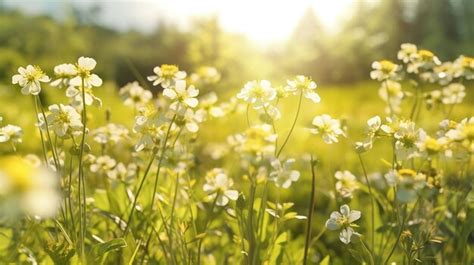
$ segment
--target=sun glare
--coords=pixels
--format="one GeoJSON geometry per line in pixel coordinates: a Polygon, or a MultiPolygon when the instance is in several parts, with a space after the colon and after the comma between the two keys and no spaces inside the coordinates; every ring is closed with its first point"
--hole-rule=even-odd
{"type": "Polygon", "coordinates": [[[170,1],[166,4],[160,3],[162,10],[173,10],[171,15],[182,18],[212,14],[217,14],[224,29],[230,31],[244,34],[253,40],[263,44],[281,40],[288,38],[308,8],[312,8],[315,14],[328,31],[332,31],[337,30],[339,18],[350,9],[351,3],[355,0],[334,0],[330,1],[316,0],[271,1],[267,0],[259,0],[221,1],[211,0],[201,1],[180,0],[176,1],[170,1]]]}

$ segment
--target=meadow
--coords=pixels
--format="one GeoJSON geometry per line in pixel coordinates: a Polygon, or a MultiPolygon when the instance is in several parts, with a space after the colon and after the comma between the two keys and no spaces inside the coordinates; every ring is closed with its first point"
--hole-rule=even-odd
{"type": "Polygon", "coordinates": [[[226,77],[213,67],[203,67],[194,72],[171,65],[162,65],[136,75],[137,81],[120,88],[95,74],[94,67],[102,62],[81,56],[77,62],[58,62],[54,69],[21,65],[11,84],[2,84],[0,91],[0,209],[0,261],[5,262],[43,264],[432,264],[469,264],[473,262],[474,199],[472,166],[474,97],[473,92],[474,58],[460,55],[451,62],[442,62],[431,52],[410,44],[402,44],[397,61],[375,61],[367,75],[374,80],[344,85],[321,85],[307,76],[285,76],[278,80],[241,80],[240,87],[222,87],[226,77]]]}

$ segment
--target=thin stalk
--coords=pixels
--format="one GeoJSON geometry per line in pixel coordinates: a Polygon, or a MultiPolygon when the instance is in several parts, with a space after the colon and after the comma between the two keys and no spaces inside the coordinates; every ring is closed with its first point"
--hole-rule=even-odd
{"type": "Polygon", "coordinates": [[[363,170],[365,181],[366,181],[370,196],[371,202],[371,231],[372,235],[371,240],[371,249],[374,250],[375,244],[375,206],[374,197],[372,191],[371,185],[368,179],[367,173],[361,154],[358,154],[359,159],[363,170]]]}
{"type": "Polygon", "coordinates": [[[160,172],[164,156],[164,154],[166,150],[166,145],[168,141],[171,129],[173,124],[177,117],[177,115],[175,114],[172,119],[166,133],[161,150],[160,157],[159,156],[158,166],[155,178],[154,188],[153,190],[151,204],[150,208],[152,211],[154,203],[156,195],[158,182],[160,172]]]}
{"type": "Polygon", "coordinates": [[[129,214],[126,222],[127,224],[124,234],[125,235],[127,234],[130,227],[131,222],[133,214],[135,210],[139,195],[140,195],[143,185],[154,161],[157,153],[159,149],[155,147],[153,150],[151,157],[148,163],[141,181],[138,188],[137,192],[135,194],[134,199],[131,210],[129,214]]]}
{"type": "Polygon", "coordinates": [[[249,245],[248,256],[249,254],[249,261],[254,261],[253,260],[253,258],[255,247],[255,243],[253,225],[253,212],[255,196],[256,189],[256,185],[253,180],[252,180],[250,188],[249,204],[248,213],[248,219],[247,221],[248,225],[247,229],[249,245]]]}
{"type": "Polygon", "coordinates": [[[360,239],[360,241],[364,249],[369,255],[369,260],[371,265],[374,265],[375,264],[374,261],[372,253],[371,253],[367,247],[362,239],[360,239]]]}
{"type": "Polygon", "coordinates": [[[76,228],[75,227],[74,213],[72,209],[71,194],[72,196],[72,171],[73,159],[72,155],[71,155],[69,163],[68,185],[68,194],[67,198],[68,204],[68,209],[69,209],[72,226],[73,231],[74,231],[73,235],[75,235],[76,228]]]}
{"type": "MultiPolygon", "coordinates": [[[[170,229],[171,235],[172,235],[173,235],[174,221],[174,215],[176,204],[177,197],[178,193],[179,185],[179,174],[177,174],[176,178],[176,182],[174,192],[171,210],[170,217],[170,229]]],[[[173,238],[172,236],[169,238],[169,249],[172,250],[173,248],[173,238]]]]}
{"type": "Polygon", "coordinates": [[[311,165],[312,181],[311,190],[310,207],[309,207],[306,231],[306,237],[304,253],[304,257],[303,264],[306,265],[307,263],[307,258],[311,239],[312,225],[312,220],[315,204],[315,187],[316,183],[315,172],[316,161],[313,159],[313,155],[311,155],[311,162],[310,160],[311,165]]]}
{"type": "Polygon", "coordinates": [[[410,113],[410,120],[414,121],[416,115],[417,109],[419,106],[419,100],[421,89],[421,87],[417,86],[415,88],[415,100],[410,113]]]}
{"type": "Polygon", "coordinates": [[[81,255],[83,262],[85,259],[85,230],[87,221],[86,220],[86,190],[84,177],[83,160],[85,142],[87,123],[87,109],[86,105],[85,94],[84,80],[85,79],[81,78],[82,98],[82,107],[83,105],[82,114],[82,121],[83,125],[82,132],[82,136],[80,145],[79,160],[79,188],[78,193],[80,209],[80,235],[81,255]]]}
{"type": "Polygon", "coordinates": [[[405,218],[402,217],[404,216],[401,216],[402,222],[400,226],[400,227],[395,244],[393,246],[389,254],[384,263],[384,264],[388,264],[388,263],[396,248],[397,247],[400,240],[401,234],[402,234],[405,223],[405,218]]]}
{"type": "MultiPolygon", "coordinates": [[[[267,116],[270,117],[271,121],[271,123],[273,131],[274,134],[277,135],[277,132],[274,120],[273,119],[269,114],[267,109],[264,105],[264,111],[267,116]]],[[[274,149],[275,147],[274,153],[275,157],[277,155],[278,145],[278,136],[275,141],[275,144],[274,149]]]]}
{"type": "Polygon", "coordinates": [[[49,130],[49,127],[45,112],[40,98],[37,94],[35,97],[37,101],[43,117],[46,129],[46,137],[47,135],[49,145],[53,156],[53,160],[57,171],[61,170],[59,169],[60,166],[57,154],[55,149],[53,143],[49,130]]]}
{"type": "MultiPolygon", "coordinates": [[[[45,162],[45,163],[48,167],[49,163],[49,161],[47,155],[47,153],[46,148],[47,150],[46,144],[44,140],[43,132],[42,132],[40,127],[38,127],[42,144],[42,149],[45,162]]],[[[34,100],[35,102],[35,108],[36,116],[38,124],[38,125],[40,124],[38,107],[38,103],[35,96],[34,100]]]]}
{"type": "MultiPolygon", "coordinates": [[[[270,183],[266,182],[264,188],[262,199],[260,204],[260,208],[257,217],[257,232],[256,230],[257,237],[256,248],[255,246],[256,251],[255,251],[257,254],[260,250],[262,238],[264,227],[261,226],[263,226],[264,214],[267,202],[268,196],[268,190],[269,184],[270,183]]],[[[256,259],[258,255],[254,255],[253,260],[253,264],[257,263],[256,262],[256,259]]]]}
{"type": "Polygon", "coordinates": [[[282,151],[286,145],[294,129],[298,118],[300,113],[301,106],[303,94],[303,90],[301,90],[299,100],[297,109],[295,117],[292,125],[289,132],[284,141],[282,145],[277,153],[276,157],[278,158],[282,151]]]}
{"type": "MultiPolygon", "coordinates": [[[[201,263],[201,259],[202,245],[204,238],[203,236],[199,241],[198,245],[198,249],[197,264],[200,265],[201,263]]],[[[218,192],[215,197],[211,206],[211,207],[208,212],[207,216],[210,217],[211,217],[212,214],[217,203],[217,200],[220,195],[220,193],[218,192]]],[[[211,218],[206,218],[206,221],[204,227],[204,233],[207,233],[207,230],[210,223],[211,218]]]]}

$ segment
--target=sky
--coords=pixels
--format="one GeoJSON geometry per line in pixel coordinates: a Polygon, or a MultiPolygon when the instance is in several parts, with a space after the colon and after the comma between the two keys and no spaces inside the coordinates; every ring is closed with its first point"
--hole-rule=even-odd
{"type": "Polygon", "coordinates": [[[64,11],[67,3],[71,3],[75,6],[81,8],[87,8],[95,3],[101,5],[101,16],[97,19],[101,24],[123,30],[134,29],[144,31],[150,31],[156,26],[158,20],[175,23],[185,29],[192,23],[192,18],[217,14],[223,28],[228,31],[244,34],[256,42],[265,43],[283,40],[289,36],[308,7],[312,7],[324,26],[330,31],[335,31],[339,22],[351,9],[353,0],[212,0],[94,0],[2,0],[5,6],[19,9],[27,13],[37,14],[46,13],[60,18],[64,11]]]}

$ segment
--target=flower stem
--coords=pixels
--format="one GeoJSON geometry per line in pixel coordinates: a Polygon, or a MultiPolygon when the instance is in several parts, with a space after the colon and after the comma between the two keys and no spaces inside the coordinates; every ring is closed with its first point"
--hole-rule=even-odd
{"type": "Polygon", "coordinates": [[[142,189],[144,183],[154,161],[157,153],[159,149],[155,147],[153,150],[151,157],[148,163],[141,181],[138,188],[137,192],[135,194],[130,213],[129,214],[126,222],[127,224],[126,228],[124,232],[124,235],[126,235],[130,227],[131,222],[134,211],[136,207],[137,201],[142,189]]]}
{"type": "Polygon", "coordinates": [[[363,171],[366,183],[369,191],[371,202],[371,249],[374,250],[375,244],[375,206],[374,197],[372,191],[371,185],[368,178],[367,173],[361,154],[359,153],[358,155],[363,171]]]}
{"type": "MultiPolygon", "coordinates": [[[[46,144],[44,140],[43,131],[42,133],[40,126],[38,129],[39,131],[42,144],[42,149],[45,162],[45,163],[48,167],[49,163],[48,158],[47,156],[47,153],[46,148],[47,150],[46,144]]],[[[38,125],[40,124],[39,115],[39,108],[38,103],[36,97],[35,98],[35,106],[36,116],[38,124],[38,125]]]]}
{"type": "MultiPolygon", "coordinates": [[[[204,227],[204,232],[202,233],[206,234],[207,232],[208,227],[210,223],[211,220],[212,222],[211,216],[217,203],[217,199],[219,198],[220,194],[220,192],[217,192],[216,196],[214,199],[210,209],[209,209],[206,220],[204,227]]],[[[202,245],[205,235],[199,240],[198,247],[197,264],[200,265],[201,263],[201,259],[202,245]]]]}
{"type": "Polygon", "coordinates": [[[160,172],[164,156],[164,154],[166,150],[166,145],[168,141],[170,134],[171,129],[173,124],[177,117],[177,115],[175,114],[172,119],[166,133],[161,150],[160,157],[159,156],[158,166],[155,178],[154,188],[153,190],[151,203],[150,210],[154,209],[153,208],[154,203],[156,195],[158,182],[160,172]]]}
{"type": "Polygon", "coordinates": [[[306,231],[306,238],[304,251],[304,255],[303,264],[306,265],[307,263],[307,258],[310,245],[312,228],[312,218],[314,210],[315,204],[315,187],[316,183],[315,174],[315,167],[317,163],[316,159],[315,161],[312,154],[311,156],[311,162],[310,160],[311,165],[312,181],[311,190],[310,205],[308,215],[306,231]]]}
{"type": "Polygon", "coordinates": [[[282,145],[277,153],[276,157],[278,158],[286,145],[295,127],[297,120],[298,119],[301,107],[303,92],[303,90],[301,90],[299,100],[297,109],[295,117],[292,125],[289,132],[284,141],[282,145]]]}
{"type": "Polygon", "coordinates": [[[59,166],[59,162],[57,154],[55,148],[54,148],[51,136],[49,130],[48,121],[47,123],[46,115],[40,98],[38,95],[34,97],[36,98],[40,110],[43,117],[46,129],[46,134],[51,151],[53,156],[53,160],[57,171],[61,170],[60,169],[59,166]]]}
{"type": "Polygon", "coordinates": [[[81,77],[82,103],[82,121],[83,125],[82,132],[82,136],[80,145],[79,160],[79,171],[78,178],[79,185],[78,194],[80,209],[80,234],[81,256],[84,263],[85,261],[85,237],[86,231],[85,233],[86,227],[86,192],[83,161],[85,142],[87,123],[87,113],[85,95],[84,79],[81,77]]]}
{"type": "Polygon", "coordinates": [[[365,251],[368,253],[369,257],[370,264],[372,265],[376,264],[374,262],[373,256],[371,252],[367,247],[362,239],[360,239],[360,241],[365,251]]]}

